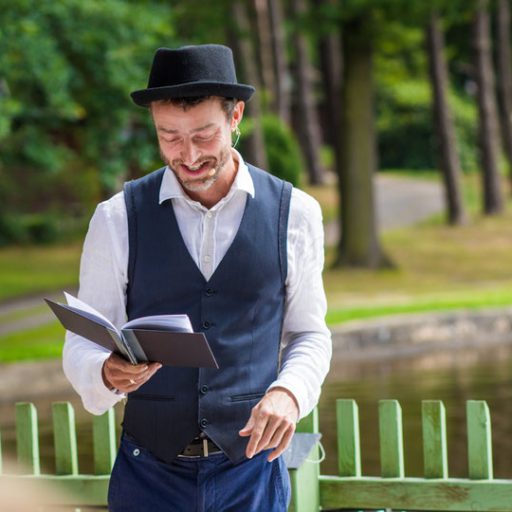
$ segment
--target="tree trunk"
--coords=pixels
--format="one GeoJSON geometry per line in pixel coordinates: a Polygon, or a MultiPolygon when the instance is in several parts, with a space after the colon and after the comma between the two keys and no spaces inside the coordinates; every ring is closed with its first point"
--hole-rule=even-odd
{"type": "MultiPolygon", "coordinates": [[[[341,34],[339,28],[329,33],[322,36],[319,41],[319,47],[320,67],[322,75],[322,83],[324,91],[324,96],[326,127],[324,131],[324,137],[334,150],[336,163],[339,160],[340,150],[341,100],[342,68],[343,60],[341,42],[341,34]]],[[[317,5],[320,7],[324,4],[332,2],[332,0],[316,0],[317,5]]]]}
{"type": "Polygon", "coordinates": [[[250,35],[250,26],[247,14],[247,7],[245,2],[234,2],[232,9],[232,14],[234,22],[229,34],[230,44],[234,51],[234,55],[237,62],[237,69],[241,70],[245,81],[257,89],[250,101],[246,105],[246,112],[253,122],[253,129],[247,140],[247,145],[243,156],[249,162],[263,169],[268,169],[268,164],[261,120],[261,106],[258,74],[255,62],[254,52],[250,35]]]}
{"type": "MultiPolygon", "coordinates": [[[[295,64],[297,91],[297,128],[299,139],[308,170],[310,184],[322,184],[324,180],[324,170],[321,165],[319,151],[321,142],[319,122],[313,92],[313,69],[308,56],[307,43],[306,38],[296,26],[293,35],[293,42],[295,53],[295,64]]],[[[296,21],[304,15],[306,8],[304,0],[291,0],[291,6],[296,21]]]]}
{"type": "Polygon", "coordinates": [[[478,7],[474,22],[473,42],[475,51],[475,61],[479,118],[479,140],[483,187],[483,210],[485,215],[497,214],[503,211],[500,179],[497,162],[498,158],[498,137],[499,137],[492,65],[490,30],[490,24],[487,0],[479,0],[478,7]]]}
{"type": "Polygon", "coordinates": [[[500,101],[500,116],[502,131],[502,136],[505,153],[508,161],[509,173],[509,180],[512,188],[512,61],[510,37],[511,24],[510,21],[510,0],[499,0],[497,15],[497,30],[498,34],[497,43],[498,77],[498,89],[500,101]]]}
{"type": "Polygon", "coordinates": [[[342,229],[341,237],[336,265],[375,268],[392,265],[381,249],[377,233],[373,179],[377,168],[377,150],[375,125],[372,50],[372,41],[365,29],[365,17],[361,16],[342,27],[343,43],[343,80],[341,136],[342,173],[339,184],[341,201],[340,218],[342,229]]]}
{"type": "Polygon", "coordinates": [[[268,0],[270,25],[271,27],[271,36],[275,81],[275,93],[272,103],[273,110],[289,127],[291,123],[291,81],[287,64],[287,57],[283,14],[282,9],[281,0],[268,0]]]}
{"type": "MultiPolygon", "coordinates": [[[[259,44],[259,56],[261,68],[262,84],[266,93],[273,97],[275,86],[274,71],[270,25],[270,19],[268,9],[267,0],[254,0],[254,4],[256,15],[256,22],[259,44]]],[[[236,5],[240,1],[235,1],[232,5],[236,5]]]]}
{"type": "Polygon", "coordinates": [[[448,82],[448,75],[446,62],[444,56],[444,37],[440,27],[438,16],[436,12],[432,12],[430,22],[427,28],[427,43],[429,62],[430,79],[433,97],[433,105],[434,123],[437,142],[440,153],[440,165],[444,182],[448,222],[453,225],[462,224],[465,220],[465,215],[460,186],[460,164],[456,148],[455,132],[450,108],[447,100],[448,82]]]}

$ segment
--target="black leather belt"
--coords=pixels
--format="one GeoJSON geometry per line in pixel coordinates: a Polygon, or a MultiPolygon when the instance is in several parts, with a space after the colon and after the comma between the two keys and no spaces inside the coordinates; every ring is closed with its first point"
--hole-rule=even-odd
{"type": "Polygon", "coordinates": [[[222,452],[222,450],[211,440],[204,435],[200,435],[193,439],[190,444],[186,446],[182,452],[177,457],[188,458],[207,457],[216,453],[222,452]]]}

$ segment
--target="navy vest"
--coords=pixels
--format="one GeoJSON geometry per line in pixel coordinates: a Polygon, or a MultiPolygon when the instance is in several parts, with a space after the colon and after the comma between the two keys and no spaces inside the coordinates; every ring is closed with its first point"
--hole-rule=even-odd
{"type": "Polygon", "coordinates": [[[206,281],[191,257],[182,238],[170,200],[159,204],[159,194],[164,168],[125,185],[124,193],[128,216],[129,250],[127,313],[129,319],[150,315],[187,313],[196,331],[205,333],[221,369],[203,369],[163,367],[146,383],[128,396],[123,423],[124,430],[158,458],[170,463],[200,431],[204,431],[234,463],[243,461],[248,438],[241,438],[238,433],[248,420],[251,410],[277,376],[287,269],[286,239],[291,186],[262,170],[249,166],[255,189],[255,197],[248,196],[240,227],[230,247],[210,279],[206,281]]]}

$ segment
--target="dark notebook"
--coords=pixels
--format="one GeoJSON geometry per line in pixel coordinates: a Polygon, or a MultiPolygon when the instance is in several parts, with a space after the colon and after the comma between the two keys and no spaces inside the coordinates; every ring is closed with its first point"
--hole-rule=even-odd
{"type": "Polygon", "coordinates": [[[65,293],[68,304],[57,303],[49,299],[44,299],[64,328],[124,357],[133,364],[150,361],[160,362],[164,365],[186,367],[219,368],[206,338],[203,333],[194,333],[188,315],[164,315],[144,317],[130,321],[118,329],[103,315],[90,306],[69,294],[65,293]]]}

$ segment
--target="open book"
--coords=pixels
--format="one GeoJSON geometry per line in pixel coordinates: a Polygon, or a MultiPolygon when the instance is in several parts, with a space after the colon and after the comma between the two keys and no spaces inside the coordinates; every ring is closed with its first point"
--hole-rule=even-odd
{"type": "Polygon", "coordinates": [[[49,299],[44,299],[64,328],[89,340],[107,349],[118,353],[134,364],[151,361],[159,362],[170,366],[219,368],[206,338],[203,333],[194,333],[191,323],[187,315],[165,315],[144,317],[132,320],[125,324],[119,330],[106,317],[92,307],[69,294],[64,292],[68,304],[57,303],[49,299]]]}

